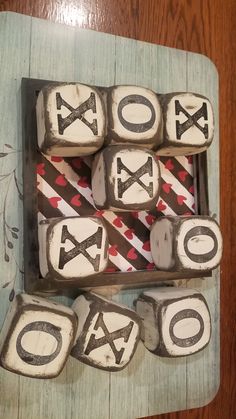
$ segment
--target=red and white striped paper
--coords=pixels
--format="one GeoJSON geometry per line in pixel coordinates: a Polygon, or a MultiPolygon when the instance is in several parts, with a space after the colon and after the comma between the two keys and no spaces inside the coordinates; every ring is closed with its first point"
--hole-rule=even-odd
{"type": "Polygon", "coordinates": [[[151,224],[161,215],[189,215],[194,214],[193,157],[159,157],[161,173],[161,193],[156,207],[153,211],[127,212],[97,211],[94,205],[91,188],[91,167],[92,157],[80,158],[66,158],[46,156],[38,153],[37,175],[38,209],[42,216],[46,218],[69,216],[88,216],[95,215],[103,218],[108,231],[109,241],[109,262],[106,272],[112,272],[119,271],[123,272],[155,269],[151,255],[149,237],[151,224]]]}

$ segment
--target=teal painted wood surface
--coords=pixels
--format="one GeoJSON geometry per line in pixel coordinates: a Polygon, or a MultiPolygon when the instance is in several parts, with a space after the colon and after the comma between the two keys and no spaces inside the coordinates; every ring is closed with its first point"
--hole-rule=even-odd
{"type": "MultiPolygon", "coordinates": [[[[22,179],[20,82],[22,77],[27,77],[67,81],[76,81],[101,85],[109,85],[123,83],[141,84],[159,92],[184,91],[188,90],[206,95],[213,102],[216,119],[216,133],[213,144],[208,152],[210,206],[211,212],[219,217],[219,166],[218,111],[218,76],[214,65],[204,56],[91,31],[67,27],[28,17],[10,13],[0,13],[0,154],[0,194],[0,328],[9,304],[9,295],[22,289],[22,260],[23,256],[22,219],[22,179]],[[12,235],[11,227],[15,227],[15,239],[12,235]],[[12,250],[9,246],[9,241],[14,245],[12,250]]],[[[199,289],[205,296],[209,304],[213,323],[213,332],[210,344],[205,350],[188,358],[176,359],[164,359],[158,358],[146,351],[141,343],[133,360],[125,370],[115,373],[100,371],[84,365],[70,358],[63,372],[56,380],[39,380],[21,377],[0,369],[0,419],[43,419],[47,417],[54,419],[133,419],[143,416],[201,406],[208,403],[216,394],[219,384],[219,273],[217,269],[212,278],[177,281],[177,285],[185,285],[199,289]]],[[[124,290],[113,298],[130,306],[141,290],[124,290]]],[[[63,302],[69,305],[72,302],[64,298],[63,302]]]]}

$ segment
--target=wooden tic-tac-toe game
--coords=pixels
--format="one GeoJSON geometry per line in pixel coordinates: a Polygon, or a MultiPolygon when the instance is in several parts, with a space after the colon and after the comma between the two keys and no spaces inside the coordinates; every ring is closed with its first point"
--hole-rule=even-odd
{"type": "MultiPolygon", "coordinates": [[[[60,409],[61,402],[83,419],[98,418],[127,419],[203,405],[213,399],[219,384],[219,274],[218,269],[222,253],[222,240],[218,218],[218,82],[216,70],[206,58],[198,55],[94,32],[74,29],[12,14],[2,14],[0,18],[5,41],[0,43],[6,69],[0,82],[5,95],[4,112],[14,103],[14,119],[3,120],[0,130],[2,169],[0,180],[4,185],[2,197],[3,279],[1,298],[4,303],[1,311],[0,358],[3,387],[19,378],[14,391],[31,392],[33,403],[37,392],[42,391],[45,382],[53,392],[52,404],[47,406],[47,397],[40,402],[50,417],[66,417],[60,409]],[[24,43],[30,47],[23,50],[23,42],[14,30],[27,27],[24,43]],[[23,204],[23,226],[19,215],[18,198],[23,204]],[[51,48],[43,48],[46,36],[51,48]],[[17,167],[22,163],[23,177],[17,167]],[[60,401],[57,394],[60,385],[60,401]],[[12,41],[7,41],[10,32],[12,41]]],[[[30,407],[26,402],[20,408],[25,416],[30,407]]]]}

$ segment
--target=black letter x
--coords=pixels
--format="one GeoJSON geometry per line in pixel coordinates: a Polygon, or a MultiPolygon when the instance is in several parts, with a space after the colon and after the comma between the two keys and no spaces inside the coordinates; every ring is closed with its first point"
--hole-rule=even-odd
{"type": "Polygon", "coordinates": [[[86,239],[80,243],[76,240],[74,236],[70,234],[68,230],[66,225],[63,225],[62,230],[61,243],[65,243],[66,239],[70,240],[74,244],[74,248],[73,248],[66,253],[63,247],[60,248],[59,261],[59,266],[58,264],[59,269],[63,269],[66,263],[77,256],[81,253],[93,266],[95,271],[99,270],[100,259],[100,255],[98,253],[95,258],[92,258],[86,250],[90,247],[96,244],[98,249],[102,248],[101,247],[102,239],[102,227],[98,227],[98,230],[91,236],[86,239]]]}
{"type": "MultiPolygon", "coordinates": [[[[104,345],[109,344],[115,357],[116,364],[120,364],[125,348],[123,348],[118,351],[113,341],[117,339],[123,338],[125,343],[127,343],[129,339],[134,323],[133,321],[130,321],[128,325],[123,328],[117,330],[110,333],[107,328],[104,322],[103,317],[103,313],[99,313],[99,315],[93,330],[98,330],[99,326],[103,330],[104,336],[100,338],[95,339],[95,334],[91,334],[87,347],[85,351],[85,355],[89,355],[90,352],[104,345]]],[[[112,317],[112,312],[111,315],[112,317]]]]}
{"type": "Polygon", "coordinates": [[[204,102],[202,106],[195,114],[191,115],[183,108],[178,99],[175,102],[175,111],[176,115],[179,115],[181,111],[188,119],[183,123],[182,124],[178,121],[176,121],[176,127],[177,139],[180,140],[183,133],[194,125],[203,133],[205,138],[207,139],[208,137],[208,124],[205,124],[203,128],[200,124],[199,126],[198,120],[202,117],[206,120],[208,119],[207,108],[207,106],[205,102],[204,102]]]}
{"type": "Polygon", "coordinates": [[[77,119],[81,120],[84,124],[90,128],[94,135],[98,135],[97,119],[93,119],[93,122],[91,123],[84,118],[84,113],[90,109],[91,109],[93,113],[96,113],[96,105],[95,94],[91,93],[89,98],[84,102],[76,108],[74,108],[70,105],[61,97],[60,93],[56,93],[56,97],[57,109],[60,110],[63,105],[71,112],[68,116],[64,118],[59,114],[57,116],[58,118],[59,134],[63,135],[65,129],[70,125],[77,119]]]}
{"type": "Polygon", "coordinates": [[[124,192],[132,185],[136,182],[147,192],[150,197],[153,197],[153,182],[149,182],[149,185],[147,186],[141,181],[140,177],[147,173],[151,176],[153,175],[152,157],[148,157],[148,158],[145,164],[139,168],[136,172],[133,172],[126,167],[122,162],[121,158],[117,157],[117,170],[118,174],[120,174],[122,169],[126,171],[130,176],[126,181],[122,182],[120,178],[118,178],[118,198],[122,198],[124,192]]]}

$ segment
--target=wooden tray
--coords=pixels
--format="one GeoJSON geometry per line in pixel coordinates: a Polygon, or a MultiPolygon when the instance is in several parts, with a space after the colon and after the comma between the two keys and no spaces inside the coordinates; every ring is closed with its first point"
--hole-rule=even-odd
{"type": "MultiPolygon", "coordinates": [[[[146,86],[160,93],[175,91],[194,91],[209,97],[213,104],[216,117],[216,133],[213,144],[207,153],[209,202],[210,213],[219,215],[219,160],[218,127],[218,74],[212,63],[204,56],[86,30],[81,30],[11,13],[0,13],[0,64],[1,68],[0,85],[1,92],[0,141],[0,183],[1,187],[0,202],[1,221],[0,272],[0,327],[3,322],[9,303],[15,292],[23,289],[23,261],[22,172],[22,130],[21,81],[22,77],[49,80],[77,81],[96,85],[133,84],[146,86]]],[[[203,293],[208,302],[213,322],[213,332],[209,346],[199,354],[180,359],[160,359],[150,353],[140,344],[133,360],[125,370],[115,373],[100,371],[84,365],[71,358],[60,376],[52,380],[36,380],[18,376],[1,369],[0,374],[1,391],[0,400],[0,416],[6,419],[13,419],[27,417],[61,419],[69,418],[96,419],[132,419],[148,415],[197,407],[207,404],[216,394],[219,384],[219,271],[215,270],[211,278],[179,280],[174,282],[179,286],[195,287],[203,293]]],[[[122,290],[114,299],[130,306],[142,289],[122,290]]],[[[60,301],[70,305],[72,300],[60,297],[60,301]]],[[[35,219],[32,213],[32,224],[35,219]]]]}
{"type": "MultiPolygon", "coordinates": [[[[23,196],[24,218],[24,285],[27,292],[53,293],[60,286],[60,282],[48,281],[41,279],[39,268],[38,225],[38,219],[78,215],[85,216],[100,216],[106,225],[109,241],[109,261],[107,270],[99,275],[83,278],[73,284],[68,283],[67,288],[77,288],[120,285],[124,287],[130,287],[154,284],[164,280],[199,277],[198,271],[187,274],[176,272],[167,272],[156,270],[151,255],[149,238],[151,225],[157,217],[164,215],[208,214],[207,165],[206,153],[188,157],[180,156],[176,158],[164,157],[159,158],[162,179],[161,184],[161,193],[156,208],[151,211],[127,212],[97,211],[92,198],[91,181],[91,172],[92,156],[84,158],[68,158],[48,157],[40,153],[37,146],[36,113],[35,109],[37,94],[42,87],[54,82],[24,78],[22,82],[23,140],[23,177],[24,191],[23,196]],[[79,206],[76,204],[79,196],[79,206]]],[[[201,276],[211,276],[209,272],[203,272],[201,276]]],[[[66,290],[62,286],[61,293],[66,290]]]]}

